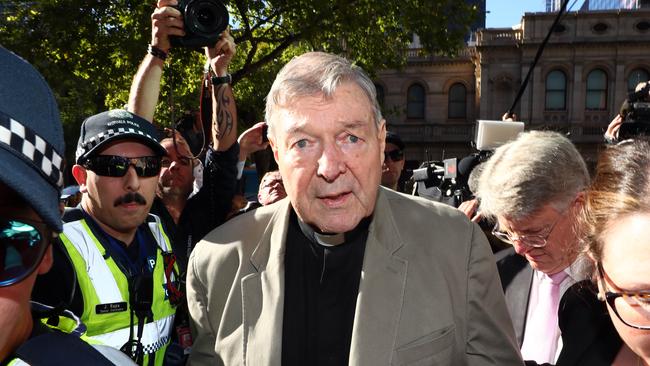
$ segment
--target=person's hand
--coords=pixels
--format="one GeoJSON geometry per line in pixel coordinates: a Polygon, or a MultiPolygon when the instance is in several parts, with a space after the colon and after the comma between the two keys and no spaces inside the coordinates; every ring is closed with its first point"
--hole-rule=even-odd
{"type": "Polygon", "coordinates": [[[229,31],[229,26],[222,33],[218,41],[213,47],[205,47],[205,53],[207,58],[214,73],[218,76],[225,76],[228,72],[228,67],[236,51],[236,46],[234,40],[229,31]]]}
{"type": "Polygon", "coordinates": [[[517,116],[515,113],[511,113],[507,112],[501,117],[502,121],[515,121],[517,120],[517,116]]]}
{"type": "Polygon", "coordinates": [[[265,122],[258,122],[250,128],[245,131],[239,136],[238,141],[240,148],[240,161],[244,161],[248,155],[258,151],[266,149],[268,145],[268,141],[263,141],[263,131],[266,124],[265,122]]]}
{"type": "Polygon", "coordinates": [[[476,198],[471,200],[465,201],[459,205],[458,209],[462,212],[473,222],[477,222],[481,220],[482,216],[480,212],[476,212],[479,206],[479,202],[476,198]]]}
{"type": "Polygon", "coordinates": [[[610,123],[605,133],[605,139],[608,141],[617,141],[618,139],[618,133],[620,129],[623,119],[621,115],[617,113],[617,115],[610,123]]]}
{"type": "Polygon", "coordinates": [[[167,53],[171,47],[169,36],[184,36],[185,34],[181,12],[172,6],[177,5],[177,0],[158,0],[156,9],[154,11],[151,16],[152,24],[152,34],[151,45],[157,47],[167,53]]]}

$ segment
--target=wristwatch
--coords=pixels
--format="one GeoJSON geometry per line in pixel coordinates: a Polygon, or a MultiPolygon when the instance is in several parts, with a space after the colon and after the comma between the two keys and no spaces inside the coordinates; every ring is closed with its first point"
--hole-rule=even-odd
{"type": "Polygon", "coordinates": [[[211,77],[211,81],[212,85],[229,84],[231,84],[232,80],[232,78],[231,74],[225,74],[227,75],[221,77],[217,76],[213,76],[211,77]]]}

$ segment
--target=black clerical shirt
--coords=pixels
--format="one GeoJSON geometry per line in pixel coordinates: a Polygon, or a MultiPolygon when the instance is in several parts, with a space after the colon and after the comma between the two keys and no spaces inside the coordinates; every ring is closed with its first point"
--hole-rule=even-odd
{"type": "Polygon", "coordinates": [[[285,264],[285,288],[282,345],[282,366],[301,365],[347,365],[349,357],[356,303],[370,218],[365,219],[352,231],[345,234],[345,242],[339,245],[327,247],[314,242],[301,230],[296,214],[292,210],[286,241],[285,264]]]}

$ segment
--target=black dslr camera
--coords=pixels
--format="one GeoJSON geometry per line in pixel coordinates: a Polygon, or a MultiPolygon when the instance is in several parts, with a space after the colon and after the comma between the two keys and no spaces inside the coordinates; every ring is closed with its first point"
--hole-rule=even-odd
{"type": "Polygon", "coordinates": [[[641,135],[650,136],[650,100],[649,96],[650,90],[650,81],[643,88],[638,91],[630,93],[628,97],[623,103],[619,113],[623,119],[619,132],[619,140],[623,140],[635,137],[641,135]]]}
{"type": "Polygon", "coordinates": [[[214,45],[219,38],[221,33],[226,29],[229,23],[229,15],[226,7],[220,0],[179,0],[177,8],[183,16],[184,22],[184,28],[186,35],[182,37],[170,37],[173,46],[189,47],[192,48],[214,45]]]}

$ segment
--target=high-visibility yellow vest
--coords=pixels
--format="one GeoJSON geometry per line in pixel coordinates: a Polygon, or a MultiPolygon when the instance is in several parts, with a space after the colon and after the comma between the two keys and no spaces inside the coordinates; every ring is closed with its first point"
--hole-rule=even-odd
{"type": "MultiPolygon", "coordinates": [[[[85,218],[63,224],[63,233],[59,236],[72,261],[83,298],[83,312],[80,318],[87,328],[86,336],[103,344],[119,349],[129,340],[132,325],[134,337],[136,339],[139,321],[135,315],[131,326],[131,313],[128,278],[110,256],[105,260],[106,250],[88,226],[85,218]],[[104,309],[110,308],[109,304],[121,304],[116,312],[99,311],[98,304],[104,309]]],[[[156,260],[153,272],[153,297],[152,306],[153,320],[145,324],[141,340],[144,351],[144,365],[148,365],[150,356],[155,355],[155,365],[162,365],[166,349],[170,342],[176,309],[168,299],[162,252],[171,253],[171,246],[158,217],[150,213],[151,222],[147,223],[157,243],[156,260]]]]}

